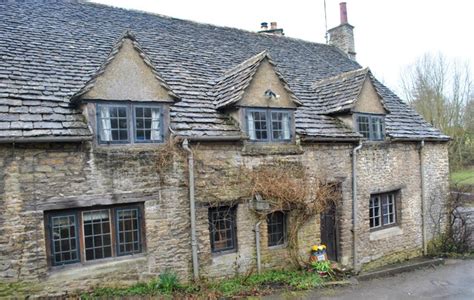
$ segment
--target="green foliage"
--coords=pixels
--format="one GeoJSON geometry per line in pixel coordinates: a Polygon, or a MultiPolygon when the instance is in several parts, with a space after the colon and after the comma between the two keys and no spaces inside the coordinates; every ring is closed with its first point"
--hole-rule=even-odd
{"type": "Polygon", "coordinates": [[[470,168],[472,169],[467,169],[458,171],[451,173],[451,180],[453,184],[458,185],[474,185],[474,169],[470,168]]]}
{"type": "Polygon", "coordinates": [[[157,278],[148,283],[140,283],[127,288],[97,288],[91,293],[82,294],[80,298],[85,299],[116,297],[173,295],[173,297],[186,298],[187,296],[208,298],[233,297],[264,294],[270,292],[276,288],[285,288],[293,290],[301,290],[315,288],[319,286],[323,283],[323,279],[316,273],[302,270],[287,271],[283,270],[272,270],[259,274],[253,274],[246,276],[239,276],[219,281],[202,282],[197,284],[181,285],[176,274],[170,271],[166,271],[157,278]]]}
{"type": "Polygon", "coordinates": [[[332,270],[330,261],[326,260],[327,261],[316,261],[311,264],[312,268],[317,271],[320,272],[331,272],[332,270]]]}
{"type": "Polygon", "coordinates": [[[164,270],[166,271],[159,275],[159,281],[157,285],[157,289],[161,292],[165,294],[169,294],[180,289],[181,287],[178,276],[173,272],[169,270],[164,270]]]}

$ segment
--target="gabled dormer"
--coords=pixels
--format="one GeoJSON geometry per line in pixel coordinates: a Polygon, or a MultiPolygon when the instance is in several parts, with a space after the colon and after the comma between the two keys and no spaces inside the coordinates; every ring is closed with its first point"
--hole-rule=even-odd
{"type": "Polygon", "coordinates": [[[223,76],[216,81],[213,91],[214,101],[216,108],[229,114],[240,126],[241,130],[247,134],[250,141],[259,142],[289,142],[295,139],[294,114],[295,109],[302,104],[291,90],[269,55],[267,51],[263,51],[226,72],[223,76]]]}
{"type": "Polygon", "coordinates": [[[169,114],[169,106],[180,99],[159,74],[152,61],[144,51],[136,39],[130,32],[126,32],[117,42],[104,62],[90,79],[72,98],[72,102],[82,106],[99,144],[158,143],[163,141],[168,132],[169,114]]]}
{"type": "Polygon", "coordinates": [[[315,83],[313,87],[318,95],[318,102],[326,114],[336,117],[349,127],[363,135],[366,139],[378,141],[385,139],[385,116],[390,113],[384,103],[383,98],[377,90],[374,85],[372,74],[368,68],[364,68],[340,74],[336,76],[324,79],[315,83]]]}

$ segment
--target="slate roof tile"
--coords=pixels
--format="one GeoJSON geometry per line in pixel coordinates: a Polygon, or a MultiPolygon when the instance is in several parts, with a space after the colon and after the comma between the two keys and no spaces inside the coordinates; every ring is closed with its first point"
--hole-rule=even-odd
{"type": "MultiPolygon", "coordinates": [[[[88,136],[92,134],[87,127],[80,111],[71,104],[71,98],[87,90],[114,52],[125,32],[132,33],[136,41],[135,46],[159,77],[182,100],[170,106],[171,127],[181,135],[234,136],[241,134],[240,128],[228,121],[228,116],[216,109],[215,85],[234,69],[257,54],[266,51],[291,90],[303,105],[297,108],[295,122],[297,134],[313,137],[355,137],[359,136],[336,119],[326,115],[319,105],[317,94],[314,90],[313,83],[344,73],[361,69],[360,65],[349,59],[333,46],[308,42],[292,38],[259,34],[236,29],[196,23],[153,14],[110,7],[83,1],[44,1],[26,0],[19,2],[0,2],[0,139],[5,137],[88,136]],[[33,122],[33,128],[11,129],[11,122],[33,122]]],[[[374,84],[390,113],[386,119],[387,135],[398,138],[447,138],[438,131],[434,129],[386,87],[373,78],[374,84]]],[[[223,97],[218,102],[227,102],[236,92],[228,88],[232,86],[244,87],[239,80],[246,80],[244,74],[236,74],[236,83],[229,77],[222,86],[223,97]]],[[[349,93],[351,88],[343,85],[339,93],[349,93]]]]}

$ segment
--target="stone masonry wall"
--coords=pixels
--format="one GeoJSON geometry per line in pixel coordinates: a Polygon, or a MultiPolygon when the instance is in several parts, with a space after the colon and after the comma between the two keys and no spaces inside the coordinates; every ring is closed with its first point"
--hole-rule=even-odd
{"type": "MultiPolygon", "coordinates": [[[[359,154],[357,166],[358,176],[358,215],[359,219],[358,236],[358,264],[363,265],[364,269],[368,269],[422,255],[422,222],[420,165],[419,144],[411,143],[401,144],[381,144],[364,145],[359,154]],[[369,229],[369,204],[370,194],[398,191],[399,204],[397,217],[398,221],[397,226],[384,229],[374,230],[369,229]]],[[[433,205],[438,208],[443,206],[447,195],[448,171],[447,151],[445,144],[427,144],[423,150],[424,160],[426,199],[432,199],[433,205]]],[[[427,223],[428,239],[432,237],[432,228],[427,223]]]]}
{"type": "Polygon", "coordinates": [[[69,292],[79,289],[89,288],[99,283],[112,285],[128,283],[154,276],[166,268],[171,268],[183,278],[188,278],[191,253],[190,249],[188,196],[183,165],[184,160],[176,160],[167,171],[158,172],[156,165],[157,152],[149,148],[142,149],[122,147],[103,148],[91,150],[88,145],[74,144],[31,144],[33,145],[0,146],[0,283],[31,282],[24,288],[46,292],[69,292]],[[99,261],[82,266],[75,265],[51,268],[47,265],[44,216],[44,211],[58,209],[136,202],[144,202],[145,231],[151,234],[146,234],[146,253],[137,255],[99,261]]]}
{"type": "MultiPolygon", "coordinates": [[[[152,278],[165,269],[172,269],[184,280],[190,279],[192,273],[186,160],[178,154],[166,170],[158,170],[155,162],[159,157],[159,146],[127,147],[102,147],[91,149],[89,144],[33,144],[0,146],[0,283],[17,283],[18,290],[4,292],[10,294],[28,290],[38,294],[71,292],[77,289],[86,289],[98,285],[121,285],[152,278]],[[145,217],[146,250],[143,254],[63,267],[50,268],[47,263],[44,221],[44,212],[57,209],[136,202],[144,203],[145,217]]],[[[352,266],[352,192],[351,173],[353,144],[318,144],[306,145],[298,151],[268,149],[260,151],[248,151],[239,144],[193,144],[195,158],[197,225],[200,272],[202,277],[221,277],[256,270],[255,236],[254,227],[259,220],[251,209],[248,198],[242,197],[241,182],[241,167],[251,168],[274,161],[292,162],[303,166],[309,179],[315,182],[317,177],[340,183],[342,200],[338,209],[339,260],[346,265],[352,266]],[[209,236],[208,209],[210,203],[237,203],[237,252],[224,254],[212,254],[209,236]]],[[[414,143],[384,144],[365,144],[358,157],[359,245],[358,255],[360,264],[370,267],[421,254],[421,201],[418,146],[414,143]],[[401,224],[397,227],[374,232],[369,230],[368,209],[370,194],[399,188],[401,196],[401,224]]],[[[446,145],[428,144],[424,147],[426,200],[438,195],[434,203],[440,203],[447,188],[447,156],[446,145]]],[[[287,247],[268,248],[266,223],[260,224],[261,236],[262,266],[266,269],[290,266],[287,247]]],[[[315,216],[298,233],[300,256],[308,257],[310,246],[320,242],[319,216],[315,216]]],[[[292,219],[290,211],[289,227],[292,219]]]]}

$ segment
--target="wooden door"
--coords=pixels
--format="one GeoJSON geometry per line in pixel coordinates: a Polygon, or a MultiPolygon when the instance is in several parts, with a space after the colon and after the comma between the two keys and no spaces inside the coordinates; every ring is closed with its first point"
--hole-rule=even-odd
{"type": "Polygon", "coordinates": [[[320,224],[321,224],[320,228],[321,232],[321,243],[327,246],[326,250],[329,259],[336,262],[338,259],[338,238],[336,214],[336,208],[334,204],[331,207],[321,214],[320,224]]]}

